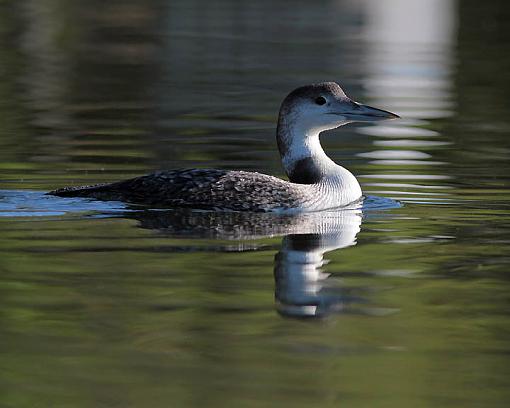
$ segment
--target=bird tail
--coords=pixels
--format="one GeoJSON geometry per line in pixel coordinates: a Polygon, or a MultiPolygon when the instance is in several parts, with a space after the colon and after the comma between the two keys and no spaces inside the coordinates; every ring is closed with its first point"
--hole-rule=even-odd
{"type": "Polygon", "coordinates": [[[108,189],[111,183],[104,183],[100,184],[81,186],[66,187],[54,190],[45,194],[52,195],[62,197],[97,197],[101,195],[101,193],[108,189]]]}

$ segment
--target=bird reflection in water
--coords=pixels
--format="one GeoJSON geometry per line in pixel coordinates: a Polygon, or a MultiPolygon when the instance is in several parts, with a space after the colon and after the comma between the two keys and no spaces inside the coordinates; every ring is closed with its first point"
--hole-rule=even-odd
{"type": "MultiPolygon", "coordinates": [[[[348,296],[343,288],[333,284],[333,280],[321,269],[327,262],[323,255],[331,251],[355,245],[362,220],[362,209],[356,208],[332,211],[283,216],[268,213],[212,212],[202,212],[183,210],[132,212],[122,215],[139,220],[139,227],[157,230],[167,235],[191,238],[207,238],[235,240],[239,245],[228,245],[228,250],[240,251],[258,249],[252,240],[279,236],[283,236],[281,248],[275,257],[274,275],[276,308],[279,314],[289,317],[323,317],[342,310],[345,304],[352,302],[355,298],[348,296]]],[[[227,249],[219,246],[217,250],[227,249]]]]}
{"type": "Polygon", "coordinates": [[[324,272],[321,267],[329,262],[324,257],[324,253],[354,245],[356,241],[356,236],[360,229],[361,219],[361,212],[346,211],[337,214],[335,230],[322,233],[306,234],[289,234],[283,238],[281,249],[275,257],[275,297],[278,312],[284,316],[301,317],[323,317],[335,312],[341,311],[346,304],[351,302],[355,299],[348,295],[343,287],[333,284],[329,274],[324,272]]]}

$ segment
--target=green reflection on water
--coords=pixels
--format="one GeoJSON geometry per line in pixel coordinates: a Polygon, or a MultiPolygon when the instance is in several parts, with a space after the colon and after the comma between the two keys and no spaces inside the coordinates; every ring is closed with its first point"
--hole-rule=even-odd
{"type": "Polygon", "coordinates": [[[324,79],[340,80],[354,98],[404,113],[405,121],[388,130],[364,131],[353,125],[324,136],[323,143],[332,156],[360,175],[367,193],[403,200],[405,207],[366,216],[355,245],[325,253],[325,289],[353,298],[342,310],[322,319],[291,319],[277,313],[275,259],[283,237],[268,237],[242,241],[183,236],[141,227],[134,215],[96,218],[85,212],[52,217],[0,217],[0,348],[2,364],[0,406],[104,406],[392,406],[508,406],[508,277],[510,140],[507,110],[508,80],[507,2],[457,2],[455,12],[457,29],[452,40],[414,47],[402,54],[383,52],[406,49],[404,45],[363,37],[378,20],[361,3],[337,2],[287,4],[222,2],[114,2],[0,2],[0,188],[44,191],[65,185],[117,180],[160,168],[189,166],[239,168],[282,174],[274,142],[274,122],[280,100],[293,86],[324,79]],[[426,153],[413,163],[383,160],[365,155],[377,151],[426,153]]]}

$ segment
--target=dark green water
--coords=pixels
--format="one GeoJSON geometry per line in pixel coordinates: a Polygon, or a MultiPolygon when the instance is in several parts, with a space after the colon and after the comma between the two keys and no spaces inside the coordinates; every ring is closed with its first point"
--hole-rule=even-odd
{"type": "Polygon", "coordinates": [[[0,407],[507,407],[510,402],[510,189],[510,75],[510,6],[503,0],[490,2],[429,0],[291,2],[283,1],[0,1],[0,407]],[[283,97],[296,86],[324,80],[337,80],[353,99],[399,113],[403,120],[373,125],[349,125],[321,137],[329,155],[357,175],[371,200],[364,209],[291,218],[234,214],[134,211],[119,204],[45,197],[42,193],[60,186],[118,180],[159,169],[194,166],[245,169],[283,176],[274,141],[276,113],[283,97]]]}

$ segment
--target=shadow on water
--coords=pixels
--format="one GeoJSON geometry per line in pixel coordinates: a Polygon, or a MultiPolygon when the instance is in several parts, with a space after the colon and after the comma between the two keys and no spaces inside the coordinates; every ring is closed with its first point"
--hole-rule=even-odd
{"type": "MultiPolygon", "coordinates": [[[[367,197],[361,207],[349,209],[290,215],[278,215],[270,213],[214,212],[183,209],[163,210],[141,209],[118,202],[103,202],[90,199],[47,196],[39,192],[15,191],[0,191],[0,216],[45,217],[84,212],[84,217],[99,218],[120,218],[136,220],[139,228],[153,230],[168,237],[207,239],[214,239],[218,243],[212,247],[216,252],[229,251],[241,252],[268,248],[259,244],[222,245],[222,240],[242,242],[282,236],[281,246],[275,257],[274,268],[276,309],[281,316],[297,318],[312,318],[325,317],[333,313],[345,311],[350,304],[363,301],[340,284],[322,269],[329,261],[323,257],[329,252],[356,245],[356,238],[361,226],[363,218],[376,216],[379,211],[400,207],[399,203],[393,200],[374,196],[367,197]]],[[[188,252],[202,251],[203,247],[180,247],[188,252]]]]}

